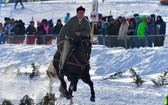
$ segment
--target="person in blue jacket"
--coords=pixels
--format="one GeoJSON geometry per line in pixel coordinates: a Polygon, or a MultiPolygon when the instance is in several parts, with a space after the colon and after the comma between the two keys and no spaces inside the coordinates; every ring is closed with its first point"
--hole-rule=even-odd
{"type": "Polygon", "coordinates": [[[70,18],[70,13],[67,13],[65,17],[64,18],[64,23],[66,23],[70,18]]]}
{"type": "Polygon", "coordinates": [[[0,28],[0,44],[4,44],[4,39],[3,28],[0,28]]]}

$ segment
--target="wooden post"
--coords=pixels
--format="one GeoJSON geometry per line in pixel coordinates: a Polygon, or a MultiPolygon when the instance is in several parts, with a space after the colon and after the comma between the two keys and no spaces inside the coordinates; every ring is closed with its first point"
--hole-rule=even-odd
{"type": "Polygon", "coordinates": [[[94,21],[92,21],[91,34],[90,33],[91,37],[91,43],[93,44],[94,31],[94,21]]]}
{"type": "Polygon", "coordinates": [[[91,27],[92,25],[91,30],[91,35],[90,33],[91,37],[91,43],[93,44],[94,28],[94,22],[97,21],[98,21],[98,0],[93,0],[92,5],[91,16],[90,20],[91,19],[92,23],[91,27]]]}

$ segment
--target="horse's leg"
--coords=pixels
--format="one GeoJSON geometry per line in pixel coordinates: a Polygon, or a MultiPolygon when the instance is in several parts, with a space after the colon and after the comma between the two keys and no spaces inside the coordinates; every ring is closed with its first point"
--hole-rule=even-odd
{"type": "Polygon", "coordinates": [[[73,94],[72,96],[74,89],[76,92],[77,84],[78,80],[74,80],[76,81],[71,81],[70,84],[69,89],[70,101],[70,105],[74,104],[73,103],[73,99],[72,101],[73,94]]]}
{"type": "Polygon", "coordinates": [[[74,85],[73,91],[77,91],[77,86],[78,80],[74,85]]]}
{"type": "Polygon", "coordinates": [[[66,97],[66,91],[63,87],[61,83],[60,82],[59,90],[61,94],[59,95],[62,97],[66,97]]]}
{"type": "Polygon", "coordinates": [[[78,80],[74,80],[76,81],[72,81],[70,82],[69,91],[70,96],[73,97],[73,95],[72,95],[74,90],[75,92],[77,90],[77,86],[78,80]]]}
{"type": "Polygon", "coordinates": [[[95,102],[95,93],[93,85],[93,83],[90,78],[90,75],[89,74],[87,75],[81,79],[83,80],[82,81],[89,85],[90,86],[91,94],[90,101],[95,102]]]}
{"type": "Polygon", "coordinates": [[[68,98],[69,100],[71,96],[70,95],[68,91],[67,90],[67,85],[64,79],[65,78],[63,78],[59,76],[58,77],[61,82],[63,88],[65,91],[67,100],[68,98]]]}

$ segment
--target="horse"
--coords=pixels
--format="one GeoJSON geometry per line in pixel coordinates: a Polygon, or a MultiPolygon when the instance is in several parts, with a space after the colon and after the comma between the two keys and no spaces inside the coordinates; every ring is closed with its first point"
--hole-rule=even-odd
{"type": "MultiPolygon", "coordinates": [[[[54,69],[55,69],[55,73],[47,72],[47,75],[49,75],[49,79],[50,78],[55,76],[51,74],[56,74],[61,83],[60,88],[65,96],[68,99],[72,100],[73,95],[73,91],[77,91],[77,84],[79,79],[83,80],[82,81],[90,86],[91,94],[90,101],[95,102],[95,93],[93,85],[93,81],[92,83],[89,72],[90,68],[90,64],[89,62],[91,51],[91,47],[92,47],[91,43],[89,39],[79,39],[81,40],[76,40],[72,42],[75,47],[71,49],[70,53],[69,53],[65,62],[64,68],[65,72],[65,76],[67,77],[68,81],[70,81],[69,89],[67,91],[67,85],[64,79],[65,78],[60,77],[59,74],[59,69],[60,55],[61,55],[59,51],[57,50],[53,58],[53,61],[52,61],[54,69]]],[[[50,86],[52,83],[54,82],[50,82],[50,86]]],[[[52,81],[52,79],[49,80],[52,81]]]]}

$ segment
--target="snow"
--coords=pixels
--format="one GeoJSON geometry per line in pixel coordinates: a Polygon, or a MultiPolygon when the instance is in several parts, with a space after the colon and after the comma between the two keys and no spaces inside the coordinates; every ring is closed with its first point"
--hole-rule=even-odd
{"type": "MultiPolygon", "coordinates": [[[[163,101],[164,97],[168,92],[168,86],[162,86],[154,89],[151,79],[157,79],[158,76],[166,70],[168,69],[168,48],[167,43],[164,47],[160,47],[150,48],[148,47],[136,49],[112,48],[108,48],[104,46],[100,45],[94,45],[92,49],[91,57],[90,61],[91,67],[90,73],[93,82],[96,95],[96,102],[90,102],[90,91],[89,86],[81,81],[79,81],[78,86],[78,91],[73,93],[74,97],[73,100],[75,105],[163,105],[163,101]],[[140,76],[145,81],[142,86],[138,87],[137,86],[130,77],[131,75],[129,71],[131,68],[135,69],[140,76]],[[126,72],[120,77],[113,79],[102,80],[103,78],[108,77],[112,74],[121,71],[126,72]]],[[[28,95],[35,100],[35,104],[39,103],[49,90],[48,83],[49,85],[49,80],[46,75],[46,71],[50,63],[57,48],[55,42],[51,45],[42,45],[8,44],[0,45],[0,61],[0,104],[5,99],[9,99],[14,105],[18,105],[20,100],[24,95],[28,95]],[[24,73],[31,73],[32,69],[31,64],[34,63],[39,67],[40,76],[32,79],[29,78],[29,75],[24,75],[24,73]],[[23,75],[17,75],[18,72],[23,75]]],[[[54,0],[56,1],[36,2],[30,2],[24,3],[25,9],[20,9],[19,4],[16,10],[13,9],[14,5],[13,3],[8,3],[6,6],[2,5],[0,16],[1,14],[0,21],[3,22],[4,17],[9,17],[17,19],[22,19],[27,25],[29,22],[32,18],[36,21],[37,20],[42,20],[43,18],[50,19],[52,18],[55,22],[59,18],[63,19],[63,18],[67,12],[71,13],[71,16],[75,15],[76,7],[82,5],[87,9],[85,14],[89,16],[91,8],[91,0],[54,0]]],[[[103,15],[109,15],[109,11],[112,10],[112,15],[116,17],[120,15],[126,16],[130,16],[135,13],[146,14],[152,14],[161,15],[166,22],[168,27],[168,10],[166,6],[161,6],[158,1],[151,0],[145,1],[147,0],[122,0],[107,0],[103,3],[99,0],[99,12],[103,13],[103,15]]],[[[57,105],[68,105],[70,101],[63,98],[59,97],[59,93],[58,89],[59,85],[59,80],[55,80],[53,87],[53,91],[58,99],[56,102],[57,105]]],[[[68,85],[70,83],[67,81],[68,85]]]]}

